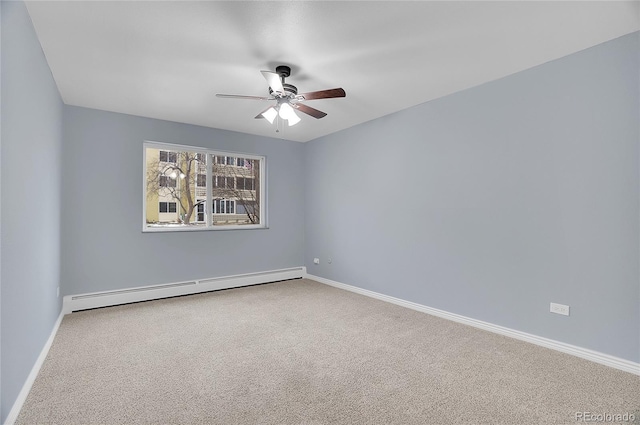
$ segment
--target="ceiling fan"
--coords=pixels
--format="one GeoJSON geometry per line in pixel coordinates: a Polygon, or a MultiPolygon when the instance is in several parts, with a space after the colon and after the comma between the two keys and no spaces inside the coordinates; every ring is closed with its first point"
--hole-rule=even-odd
{"type": "Polygon", "coordinates": [[[325,117],[327,114],[317,109],[308,106],[300,102],[310,100],[345,97],[347,93],[341,88],[337,88],[306,93],[298,94],[298,90],[295,86],[285,83],[285,78],[290,76],[291,70],[289,66],[281,65],[276,67],[276,72],[266,71],[261,71],[269,86],[269,96],[253,96],[221,94],[216,94],[217,97],[226,98],[246,99],[257,100],[275,100],[276,104],[269,107],[255,117],[257,119],[266,118],[271,124],[277,116],[287,121],[289,126],[295,125],[301,120],[294,111],[297,110],[318,119],[325,117]]]}

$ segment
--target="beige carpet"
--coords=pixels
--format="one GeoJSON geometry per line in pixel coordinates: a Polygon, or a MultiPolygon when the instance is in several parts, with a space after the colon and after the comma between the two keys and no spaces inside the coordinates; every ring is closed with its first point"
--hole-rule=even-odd
{"type": "Polygon", "coordinates": [[[307,280],[297,280],[76,313],[66,316],[18,419],[17,424],[427,424],[576,424],[575,412],[619,414],[634,413],[640,419],[640,377],[540,347],[462,325],[307,280]]]}

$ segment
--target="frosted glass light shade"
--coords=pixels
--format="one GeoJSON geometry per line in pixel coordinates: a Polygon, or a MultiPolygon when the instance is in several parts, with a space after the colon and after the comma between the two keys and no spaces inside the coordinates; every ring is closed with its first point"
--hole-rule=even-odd
{"type": "Polygon", "coordinates": [[[283,119],[287,119],[288,120],[291,115],[295,115],[295,114],[292,107],[287,103],[282,103],[280,106],[279,116],[283,119]]]}
{"type": "Polygon", "coordinates": [[[272,107],[262,113],[262,116],[270,122],[271,125],[278,114],[274,107],[272,107]]]}
{"type": "Polygon", "coordinates": [[[292,126],[296,124],[301,121],[301,120],[293,110],[294,109],[292,109],[288,119],[288,122],[289,126],[292,126]]]}

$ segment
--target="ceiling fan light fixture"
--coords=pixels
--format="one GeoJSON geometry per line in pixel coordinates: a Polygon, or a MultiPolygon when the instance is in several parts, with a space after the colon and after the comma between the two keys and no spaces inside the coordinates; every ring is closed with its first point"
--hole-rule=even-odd
{"type": "Polygon", "coordinates": [[[283,119],[284,119],[288,120],[290,116],[295,115],[295,114],[292,107],[287,103],[282,103],[280,106],[279,112],[279,116],[283,119]]]}
{"type": "Polygon", "coordinates": [[[281,103],[279,110],[279,116],[283,119],[288,121],[288,126],[292,126],[296,124],[301,120],[295,112],[292,106],[288,103],[281,103]]]}
{"type": "Polygon", "coordinates": [[[292,109],[290,115],[289,113],[288,122],[289,126],[292,126],[296,124],[301,121],[301,120],[297,114],[292,109]]]}
{"type": "Polygon", "coordinates": [[[263,117],[268,120],[270,124],[272,124],[275,118],[278,114],[278,113],[274,107],[272,107],[263,112],[262,115],[263,117]]]}

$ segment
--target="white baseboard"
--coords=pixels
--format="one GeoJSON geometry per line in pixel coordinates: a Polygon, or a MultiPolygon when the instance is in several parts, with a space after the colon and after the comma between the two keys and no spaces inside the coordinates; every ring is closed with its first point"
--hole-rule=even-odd
{"type": "Polygon", "coordinates": [[[63,301],[63,314],[94,308],[179,296],[252,285],[272,282],[303,277],[306,273],[306,267],[296,267],[292,268],[211,278],[157,285],[130,288],[119,290],[64,296],[63,301]]]}
{"type": "Polygon", "coordinates": [[[425,313],[499,334],[565,353],[640,376],[640,364],[631,361],[595,351],[515,330],[452,313],[371,291],[306,273],[305,277],[321,283],[405,307],[425,313]]]}
{"type": "Polygon", "coordinates": [[[64,315],[65,314],[61,312],[53,327],[50,335],[35,363],[9,413],[3,425],[13,425],[17,419],[23,405],[24,404],[36,378],[45,360],[50,349],[56,334],[59,328],[64,315]]]}

